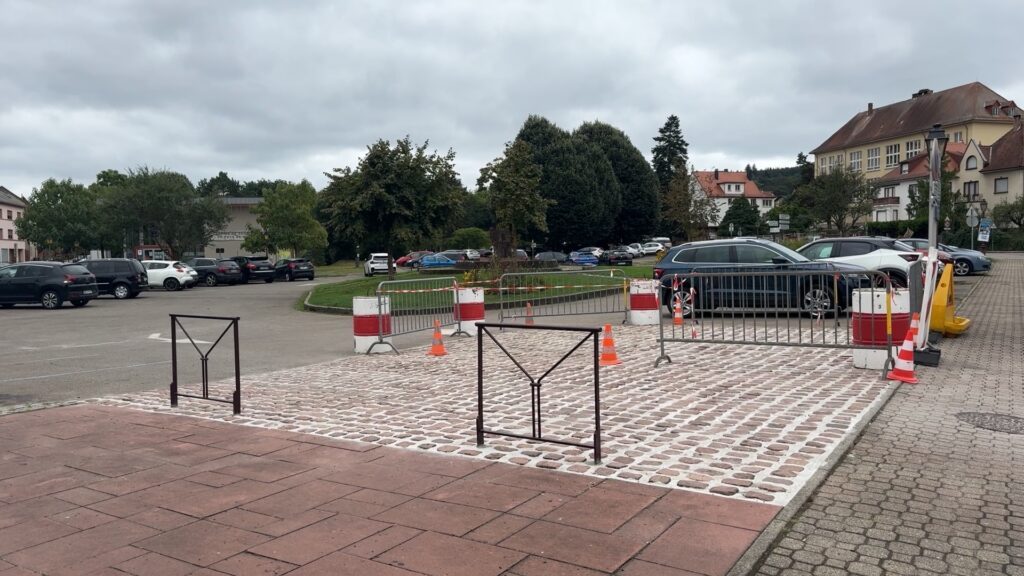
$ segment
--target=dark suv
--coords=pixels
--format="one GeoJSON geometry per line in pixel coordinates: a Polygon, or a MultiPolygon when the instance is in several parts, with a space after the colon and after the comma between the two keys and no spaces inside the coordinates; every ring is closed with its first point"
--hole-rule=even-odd
{"type": "Polygon", "coordinates": [[[313,264],[304,258],[290,258],[277,261],[275,267],[275,277],[282,278],[290,282],[298,278],[307,278],[312,281],[315,277],[315,270],[313,264]]]}
{"type": "Polygon", "coordinates": [[[17,304],[41,303],[44,309],[59,309],[64,301],[70,301],[74,307],[84,306],[99,294],[95,277],[89,270],[78,264],[63,264],[55,262],[28,262],[0,267],[0,307],[9,308],[17,304]]]}
{"type": "Polygon", "coordinates": [[[236,284],[242,280],[242,275],[239,266],[235,261],[228,259],[200,258],[194,258],[186,261],[186,264],[196,270],[200,281],[204,283],[208,286],[215,286],[219,283],[236,284]]]}
{"type": "Polygon", "coordinates": [[[111,294],[117,299],[135,298],[142,291],[148,289],[148,275],[143,265],[136,259],[113,258],[107,259],[84,260],[79,263],[90,271],[95,277],[100,294],[111,294]]]}
{"type": "Polygon", "coordinates": [[[662,281],[661,301],[671,313],[673,294],[679,294],[686,314],[694,307],[700,310],[713,310],[717,308],[744,309],[767,309],[811,312],[846,308],[851,290],[870,280],[859,274],[864,268],[840,263],[811,261],[795,251],[774,242],[756,239],[731,239],[693,242],[672,247],[655,267],[654,278],[662,281]],[[839,294],[833,294],[833,278],[835,274],[839,294]],[[714,274],[709,276],[687,276],[693,272],[714,274]]]}
{"type": "Polygon", "coordinates": [[[236,256],[231,259],[239,266],[242,275],[241,282],[246,283],[253,279],[262,280],[269,284],[274,281],[275,274],[274,265],[269,261],[267,257],[258,257],[236,256]]]}

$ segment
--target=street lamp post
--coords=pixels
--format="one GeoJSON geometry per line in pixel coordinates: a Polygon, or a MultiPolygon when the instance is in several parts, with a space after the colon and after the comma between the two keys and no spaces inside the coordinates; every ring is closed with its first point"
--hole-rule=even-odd
{"type": "Polygon", "coordinates": [[[927,348],[932,304],[934,293],[938,260],[937,253],[937,246],[940,206],[941,202],[941,178],[944,153],[948,139],[940,124],[935,124],[929,132],[926,139],[928,146],[930,175],[929,190],[928,231],[928,259],[925,277],[921,314],[921,326],[915,344],[915,349],[923,349],[927,348]]]}

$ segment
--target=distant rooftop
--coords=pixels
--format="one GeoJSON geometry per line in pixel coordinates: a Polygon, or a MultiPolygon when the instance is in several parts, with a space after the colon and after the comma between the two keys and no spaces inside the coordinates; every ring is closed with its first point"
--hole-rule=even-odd
{"type": "Polygon", "coordinates": [[[263,198],[259,197],[234,197],[224,196],[220,199],[228,206],[236,205],[240,206],[245,205],[256,205],[263,202],[263,198]]]}
{"type": "Polygon", "coordinates": [[[27,206],[26,202],[23,199],[4,187],[0,185],[0,204],[11,205],[23,208],[27,206]]]}

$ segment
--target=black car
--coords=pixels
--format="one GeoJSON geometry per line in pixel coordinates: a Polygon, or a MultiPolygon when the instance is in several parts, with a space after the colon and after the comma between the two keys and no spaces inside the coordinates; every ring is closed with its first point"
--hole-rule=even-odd
{"type": "Polygon", "coordinates": [[[198,258],[194,258],[186,261],[186,264],[196,270],[200,281],[211,287],[221,283],[232,284],[236,284],[242,280],[242,274],[238,265],[235,261],[228,259],[198,258]]]}
{"type": "Polygon", "coordinates": [[[272,283],[275,278],[275,273],[274,266],[267,257],[256,257],[236,256],[231,259],[239,266],[241,273],[241,283],[248,283],[251,279],[262,280],[267,283],[272,283]]]}
{"type": "Polygon", "coordinates": [[[756,239],[730,239],[693,242],[672,247],[655,267],[654,278],[661,280],[661,301],[671,313],[673,295],[678,294],[682,300],[684,313],[688,314],[692,306],[702,311],[720,308],[795,310],[810,312],[845,309],[849,301],[850,291],[871,283],[861,267],[831,262],[815,262],[784,246],[768,241],[756,239]],[[693,278],[693,287],[687,273],[706,272],[715,275],[693,278]],[[777,275],[775,271],[798,272],[792,275],[777,275]],[[689,288],[693,288],[693,297],[691,301],[689,288]]]}
{"type": "Polygon", "coordinates": [[[0,307],[10,308],[17,304],[27,304],[40,303],[44,309],[58,309],[66,300],[76,307],[84,306],[99,294],[95,276],[86,268],[79,264],[65,264],[54,262],[28,262],[0,267],[0,307]]]}
{"type": "Polygon", "coordinates": [[[633,258],[632,254],[623,248],[614,248],[603,252],[599,258],[599,263],[620,266],[618,265],[632,266],[633,262],[633,258]]]}
{"type": "Polygon", "coordinates": [[[137,259],[112,258],[108,259],[101,259],[83,260],[78,262],[95,276],[100,294],[111,294],[117,299],[135,298],[144,290],[148,290],[148,275],[143,265],[137,259]]]}
{"type": "Polygon", "coordinates": [[[290,258],[278,260],[275,266],[275,277],[284,279],[290,282],[298,278],[307,278],[311,280],[315,279],[315,269],[313,264],[304,258],[290,258]]]}

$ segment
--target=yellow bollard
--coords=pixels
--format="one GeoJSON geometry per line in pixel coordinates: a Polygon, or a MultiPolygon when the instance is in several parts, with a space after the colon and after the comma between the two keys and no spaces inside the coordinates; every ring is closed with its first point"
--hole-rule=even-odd
{"type": "Polygon", "coordinates": [[[945,336],[956,336],[964,333],[970,327],[970,319],[963,317],[955,316],[955,305],[953,271],[953,265],[946,265],[940,278],[939,284],[934,293],[931,314],[930,329],[941,333],[945,336]]]}

